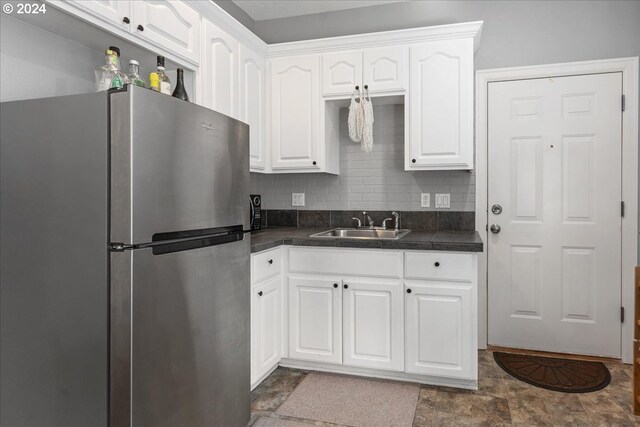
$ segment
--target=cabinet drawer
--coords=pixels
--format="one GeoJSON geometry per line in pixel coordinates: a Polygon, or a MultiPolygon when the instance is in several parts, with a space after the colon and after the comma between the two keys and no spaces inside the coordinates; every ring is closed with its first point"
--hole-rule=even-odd
{"type": "Polygon", "coordinates": [[[316,248],[290,248],[289,253],[289,271],[297,273],[327,274],[336,275],[354,275],[368,277],[385,277],[402,278],[402,251],[387,251],[376,249],[367,251],[363,250],[328,248],[324,249],[316,248]]]}
{"type": "Polygon", "coordinates": [[[448,280],[463,281],[472,281],[474,272],[473,263],[473,255],[469,254],[458,254],[443,252],[405,252],[405,278],[414,279],[448,280]]]}
{"type": "Polygon", "coordinates": [[[254,284],[266,279],[281,273],[281,264],[282,256],[281,247],[277,248],[251,255],[251,282],[254,284]]]}

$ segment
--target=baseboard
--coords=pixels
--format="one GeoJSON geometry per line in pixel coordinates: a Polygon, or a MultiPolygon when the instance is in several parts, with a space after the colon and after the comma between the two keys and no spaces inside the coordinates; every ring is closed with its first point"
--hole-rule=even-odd
{"type": "Polygon", "coordinates": [[[284,358],[279,362],[279,366],[296,369],[352,375],[374,378],[417,383],[438,386],[452,387],[473,390],[478,390],[478,380],[473,380],[449,378],[421,375],[410,374],[402,372],[387,371],[331,364],[327,363],[304,361],[284,358]]]}

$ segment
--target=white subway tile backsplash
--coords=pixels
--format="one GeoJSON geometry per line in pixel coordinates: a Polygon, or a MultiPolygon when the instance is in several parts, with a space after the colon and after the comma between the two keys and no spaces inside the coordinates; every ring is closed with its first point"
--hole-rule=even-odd
{"type": "Polygon", "coordinates": [[[268,175],[251,173],[250,194],[262,194],[263,209],[291,209],[291,192],[304,192],[306,196],[306,210],[435,210],[433,202],[430,208],[420,208],[420,193],[451,193],[450,211],[475,211],[475,172],[455,171],[404,172],[404,106],[387,105],[374,107],[374,149],[372,153],[364,153],[359,145],[349,140],[346,126],[347,109],[340,111],[340,175],[314,174],[288,174],[268,175]]]}

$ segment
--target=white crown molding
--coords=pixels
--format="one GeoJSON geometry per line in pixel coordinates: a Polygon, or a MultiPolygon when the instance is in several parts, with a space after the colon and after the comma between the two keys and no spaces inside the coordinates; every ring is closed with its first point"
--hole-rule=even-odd
{"type": "Polygon", "coordinates": [[[212,1],[192,0],[184,0],[189,6],[200,13],[203,19],[208,20],[223,30],[260,54],[265,55],[267,51],[267,44],[255,34],[238,21],[223,9],[212,1]]]}
{"type": "Polygon", "coordinates": [[[444,40],[474,37],[474,52],[478,49],[482,31],[483,21],[471,22],[398,30],[353,35],[275,44],[267,45],[267,57],[274,57],[307,54],[313,54],[339,50],[354,50],[398,43],[417,43],[438,40],[444,40]]]}

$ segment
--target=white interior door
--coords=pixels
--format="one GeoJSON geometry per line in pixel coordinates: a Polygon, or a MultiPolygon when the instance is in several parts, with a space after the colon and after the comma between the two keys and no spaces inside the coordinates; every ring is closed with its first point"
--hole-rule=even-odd
{"type": "Polygon", "coordinates": [[[622,73],[599,74],[488,83],[488,209],[489,227],[496,225],[502,229],[488,233],[489,343],[493,345],[558,352],[620,357],[621,345],[621,111],[622,73]],[[502,213],[492,212],[492,205],[501,205],[502,213]]]}

